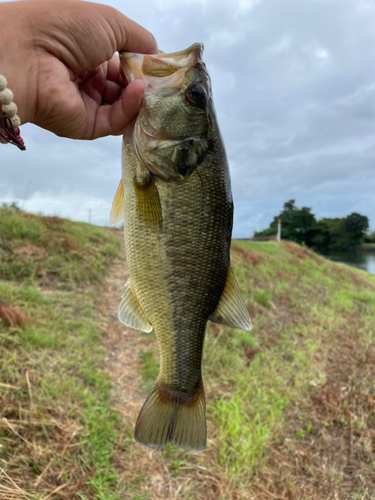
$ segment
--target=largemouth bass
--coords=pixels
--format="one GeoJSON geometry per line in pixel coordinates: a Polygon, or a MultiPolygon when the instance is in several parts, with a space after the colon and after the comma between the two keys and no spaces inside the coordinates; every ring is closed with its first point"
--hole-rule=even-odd
{"type": "Polygon", "coordinates": [[[146,88],[139,116],[125,131],[122,152],[122,180],[116,193],[111,214],[111,222],[116,223],[123,218],[126,256],[130,275],[119,308],[119,320],[126,325],[149,333],[154,328],[160,352],[160,372],[139,414],[135,428],[135,440],[151,448],[160,448],[170,442],[183,449],[203,449],[206,445],[205,403],[201,363],[206,324],[208,319],[231,327],[251,330],[251,322],[230,265],[230,250],[233,214],[233,206],[228,165],[223,142],[218,126],[213,104],[210,79],[202,58],[203,45],[195,44],[183,51],[169,54],[149,55],[121,53],[122,68],[129,82],[139,77],[145,82],[146,88]]]}

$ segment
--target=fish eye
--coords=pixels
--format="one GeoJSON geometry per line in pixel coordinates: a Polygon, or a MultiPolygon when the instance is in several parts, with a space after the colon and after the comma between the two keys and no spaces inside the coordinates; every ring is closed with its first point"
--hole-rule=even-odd
{"type": "Polygon", "coordinates": [[[194,84],[190,86],[185,90],[185,96],[187,100],[192,106],[197,107],[203,108],[205,107],[207,98],[206,99],[206,94],[205,90],[201,85],[197,84],[194,84]]]}

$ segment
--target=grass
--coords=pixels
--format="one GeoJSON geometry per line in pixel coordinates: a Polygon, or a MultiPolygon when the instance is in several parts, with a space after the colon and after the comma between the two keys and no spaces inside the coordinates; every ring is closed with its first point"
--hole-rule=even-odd
{"type": "MultiPolygon", "coordinates": [[[[207,400],[209,449],[204,456],[167,447],[166,459],[172,463],[188,463],[206,467],[220,482],[223,494],[217,498],[262,498],[262,490],[266,499],[281,493],[297,499],[298,481],[309,481],[321,495],[310,498],[330,498],[331,491],[347,491],[348,487],[343,470],[355,447],[360,451],[363,447],[362,438],[352,438],[352,452],[339,429],[346,426],[348,407],[354,420],[362,426],[361,434],[375,431],[375,419],[371,407],[361,408],[353,395],[371,398],[375,396],[374,388],[367,378],[375,371],[370,359],[365,363],[363,356],[375,356],[375,277],[328,261],[305,248],[291,243],[233,242],[232,261],[242,294],[253,321],[253,329],[250,333],[209,323],[204,352],[204,377],[207,400]],[[343,397],[334,414],[330,414],[329,400],[337,383],[350,384],[354,394],[343,397]],[[300,458],[291,460],[301,445],[314,448],[313,441],[320,441],[314,452],[319,459],[305,465],[300,458]],[[336,460],[340,456],[337,467],[332,473],[335,478],[321,480],[323,460],[336,460]],[[341,363],[348,373],[332,373],[330,363],[341,363]],[[324,409],[312,401],[322,393],[328,406],[324,409]],[[288,463],[288,474],[282,474],[279,463],[288,463]],[[357,356],[367,368],[356,369],[357,356]],[[352,353],[343,351],[345,346],[351,345],[352,353]],[[345,448],[340,455],[337,446],[345,448]],[[254,497],[249,494],[249,488],[253,488],[254,497]],[[325,419],[320,419],[325,410],[325,419]]],[[[155,379],[157,362],[152,349],[141,355],[140,374],[148,384],[155,379]]],[[[354,466],[373,482],[372,463],[375,457],[371,452],[354,466]]],[[[177,471],[182,482],[185,477],[183,467],[177,471]]],[[[354,480],[349,487],[357,495],[354,480]]],[[[195,485],[195,493],[198,497],[199,486],[195,485]]]]}
{"type": "Polygon", "coordinates": [[[70,498],[111,500],[117,498],[117,477],[113,461],[114,450],[122,429],[120,419],[111,402],[112,384],[110,377],[103,369],[104,350],[101,346],[101,333],[95,311],[96,285],[105,273],[104,261],[108,263],[117,256],[119,243],[109,230],[53,218],[35,216],[3,207],[0,213],[2,246],[8,248],[1,260],[0,302],[3,311],[13,311],[13,322],[9,322],[9,314],[0,319],[0,464],[3,471],[0,483],[0,498],[9,498],[12,491],[16,498],[70,498]],[[4,269],[15,269],[12,257],[28,269],[28,263],[20,258],[34,244],[31,262],[32,273],[4,274],[4,269]],[[58,280],[49,276],[51,271],[56,276],[52,262],[59,263],[58,280]],[[63,252],[65,241],[70,241],[70,252],[63,252]],[[24,320],[20,326],[17,319],[21,313],[24,320]],[[49,231],[48,241],[42,237],[49,231]]]}
{"type": "Polygon", "coordinates": [[[77,223],[57,217],[48,217],[32,215],[15,208],[4,205],[0,209],[0,279],[20,282],[26,279],[36,280],[39,284],[46,285],[50,284],[70,288],[74,285],[85,285],[99,280],[104,275],[105,267],[118,254],[121,244],[117,238],[113,238],[107,230],[84,223],[77,223]]]}
{"type": "MultiPolygon", "coordinates": [[[[373,441],[375,430],[375,392],[373,382],[375,375],[375,276],[328,261],[305,248],[288,242],[232,242],[232,262],[242,294],[253,321],[252,333],[208,323],[203,368],[207,405],[208,447],[205,452],[181,451],[169,445],[160,452],[146,450],[133,442],[132,431],[136,414],[124,418],[113,408],[113,382],[103,368],[104,354],[96,309],[100,306],[100,284],[116,260],[121,244],[111,231],[86,224],[27,214],[11,207],[3,207],[0,211],[0,470],[0,498],[96,500],[180,498],[202,500],[268,500],[272,498],[326,500],[335,498],[350,499],[372,498],[375,490],[375,460],[373,441]]],[[[144,349],[140,350],[139,369],[144,394],[150,387],[158,373],[157,345],[153,335],[145,335],[144,349]]]]}

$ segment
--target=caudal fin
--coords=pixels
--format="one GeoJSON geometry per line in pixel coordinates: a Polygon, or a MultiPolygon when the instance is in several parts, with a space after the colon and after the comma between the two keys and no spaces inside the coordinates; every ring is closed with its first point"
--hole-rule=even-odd
{"type": "Polygon", "coordinates": [[[180,448],[194,450],[200,450],[206,447],[205,399],[202,380],[199,387],[186,394],[178,391],[172,391],[157,381],[150,391],[138,417],[135,428],[135,440],[141,444],[154,449],[160,449],[170,442],[180,448]]]}

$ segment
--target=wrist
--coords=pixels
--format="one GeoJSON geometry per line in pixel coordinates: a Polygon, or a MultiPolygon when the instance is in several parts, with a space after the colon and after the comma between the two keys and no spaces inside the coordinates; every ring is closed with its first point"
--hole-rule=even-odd
{"type": "Polygon", "coordinates": [[[0,44],[0,72],[7,80],[7,86],[12,92],[14,96],[13,101],[17,106],[18,110],[17,113],[23,123],[30,121],[33,115],[35,106],[35,97],[33,98],[35,83],[32,76],[33,75],[32,40],[25,13],[28,9],[26,7],[26,2],[20,2],[10,2],[0,3],[0,19],[4,20],[1,31],[0,44]]]}

